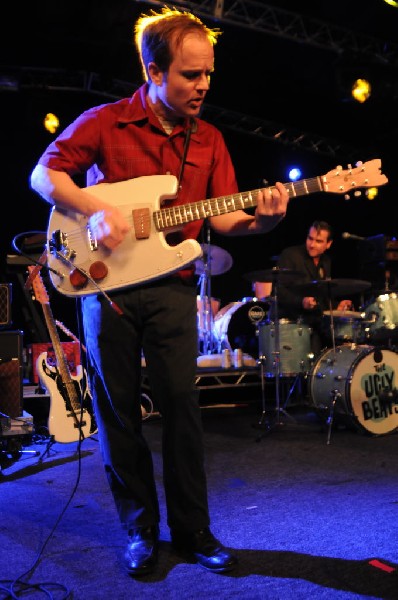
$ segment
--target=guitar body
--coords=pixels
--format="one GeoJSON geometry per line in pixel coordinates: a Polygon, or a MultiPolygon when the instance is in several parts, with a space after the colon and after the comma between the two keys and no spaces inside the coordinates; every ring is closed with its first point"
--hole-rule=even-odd
{"type": "Polygon", "coordinates": [[[84,407],[83,397],[85,392],[82,390],[83,370],[81,365],[77,365],[77,374],[71,378],[78,392],[78,396],[82,399],[83,410],[73,411],[66,391],[63,386],[62,379],[57,368],[48,364],[47,359],[47,353],[43,352],[37,357],[36,367],[41,385],[46,389],[50,397],[50,407],[48,421],[49,434],[53,437],[56,442],[63,443],[68,443],[75,442],[84,437],[88,437],[93,434],[97,430],[92,431],[92,419],[88,409],[84,407]]]}
{"type": "Polygon", "coordinates": [[[50,240],[53,233],[59,231],[66,235],[69,249],[75,253],[76,257],[71,264],[54,254],[48,246],[48,266],[64,275],[61,277],[50,270],[51,282],[58,291],[67,296],[91,295],[98,292],[98,287],[90,281],[80,290],[73,286],[68,278],[74,264],[88,273],[92,264],[97,261],[105,263],[108,269],[108,275],[99,283],[102,288],[109,291],[156,279],[180,270],[202,255],[201,245],[195,240],[186,240],[175,246],[171,246],[166,242],[165,235],[156,228],[153,218],[154,211],[158,211],[163,201],[175,197],[177,190],[177,179],[171,175],[158,175],[141,177],[111,184],[100,184],[86,188],[90,193],[121,209],[127,220],[132,222],[131,230],[122,243],[114,252],[99,246],[93,250],[88,224],[88,218],[77,213],[64,211],[54,207],[51,212],[48,229],[48,236],[50,240]],[[148,237],[142,238],[139,228],[132,220],[132,210],[143,211],[149,218],[149,230],[148,237]]]}

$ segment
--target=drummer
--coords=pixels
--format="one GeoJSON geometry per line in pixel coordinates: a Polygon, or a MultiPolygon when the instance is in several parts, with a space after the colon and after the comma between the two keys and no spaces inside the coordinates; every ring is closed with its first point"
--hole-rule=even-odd
{"type": "MultiPolygon", "coordinates": [[[[298,283],[303,283],[331,278],[331,258],[328,252],[333,242],[333,232],[331,226],[326,221],[314,221],[310,227],[304,244],[287,247],[281,252],[276,267],[292,270],[299,274],[298,283]]],[[[330,343],[330,337],[324,321],[324,311],[330,310],[330,303],[323,287],[316,296],[307,296],[303,297],[303,293],[295,290],[295,286],[291,283],[283,285],[283,280],[277,284],[277,301],[278,319],[285,318],[292,321],[302,320],[311,327],[311,349],[315,357],[330,343]]],[[[257,297],[261,298],[270,295],[270,284],[266,282],[255,282],[255,292],[257,297]]],[[[353,309],[353,304],[351,300],[347,299],[333,302],[332,309],[339,311],[349,311],[353,309]]]]}

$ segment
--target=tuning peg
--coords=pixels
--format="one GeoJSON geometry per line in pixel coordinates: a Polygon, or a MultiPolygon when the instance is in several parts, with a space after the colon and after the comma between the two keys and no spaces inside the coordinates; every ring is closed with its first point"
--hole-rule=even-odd
{"type": "Polygon", "coordinates": [[[344,198],[346,201],[350,200],[350,195],[349,194],[346,194],[345,193],[344,198]]]}
{"type": "Polygon", "coordinates": [[[362,194],[361,190],[357,190],[354,192],[354,196],[356,197],[360,197],[362,194]]]}
{"type": "Polygon", "coordinates": [[[356,161],[356,167],[360,168],[361,167],[363,166],[363,162],[362,161],[358,161],[357,163],[356,161]]]}

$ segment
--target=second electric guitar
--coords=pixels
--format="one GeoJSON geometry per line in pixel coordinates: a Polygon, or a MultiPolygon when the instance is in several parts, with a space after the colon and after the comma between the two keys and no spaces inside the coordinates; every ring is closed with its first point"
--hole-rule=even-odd
{"type": "MultiPolygon", "coordinates": [[[[65,443],[75,442],[91,435],[91,415],[82,405],[81,389],[80,380],[82,376],[81,365],[76,377],[72,377],[59,337],[46,290],[39,272],[30,280],[37,301],[41,303],[44,316],[54,351],[57,365],[55,368],[48,365],[46,352],[40,354],[37,360],[37,369],[42,385],[48,390],[50,397],[50,406],[48,422],[49,432],[56,442],[65,443]]],[[[29,266],[28,270],[31,276],[37,267],[29,266]]]]}

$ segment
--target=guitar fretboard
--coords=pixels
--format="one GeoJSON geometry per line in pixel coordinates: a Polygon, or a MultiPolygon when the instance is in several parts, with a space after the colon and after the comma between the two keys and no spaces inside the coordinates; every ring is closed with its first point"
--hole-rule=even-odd
{"type": "MultiPolygon", "coordinates": [[[[247,192],[234,194],[195,202],[178,206],[166,208],[154,212],[154,218],[157,229],[160,231],[176,226],[180,226],[193,221],[241,210],[253,208],[257,205],[257,199],[260,189],[256,189],[247,192]]],[[[324,190],[320,178],[316,177],[295,182],[291,182],[284,184],[289,194],[289,197],[296,197],[324,190]]],[[[273,187],[268,188],[272,193],[273,187]]]]}

